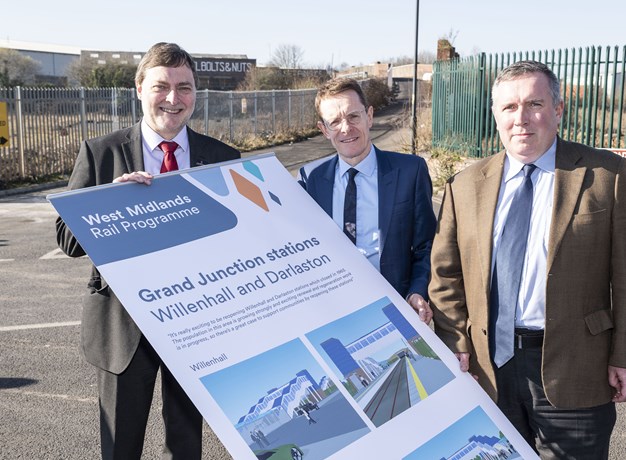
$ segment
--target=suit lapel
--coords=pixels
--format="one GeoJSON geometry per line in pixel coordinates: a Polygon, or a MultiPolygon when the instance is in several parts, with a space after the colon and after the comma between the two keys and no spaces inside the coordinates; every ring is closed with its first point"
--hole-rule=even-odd
{"type": "Polygon", "coordinates": [[[210,152],[199,143],[200,138],[196,132],[187,127],[188,139],[189,143],[190,155],[190,166],[191,168],[204,165],[213,163],[210,157],[211,152],[210,152]]]}
{"type": "Polygon", "coordinates": [[[377,159],[378,173],[378,201],[379,227],[380,233],[379,238],[380,252],[382,253],[385,243],[385,239],[388,232],[394,205],[397,199],[395,199],[398,181],[398,170],[392,167],[387,156],[377,148],[375,146],[375,151],[377,159]]]}
{"type": "Polygon", "coordinates": [[[189,151],[190,167],[192,168],[199,165],[204,163],[204,160],[200,156],[201,150],[196,144],[196,140],[194,134],[195,134],[188,126],[187,128],[188,140],[189,144],[189,148],[190,152],[189,151]]]}
{"type": "Polygon", "coordinates": [[[475,233],[477,236],[477,243],[479,251],[480,268],[483,279],[483,285],[487,290],[487,297],[489,292],[491,279],[491,265],[493,241],[493,229],[496,210],[502,178],[505,155],[505,152],[501,152],[488,161],[481,170],[481,176],[477,179],[474,215],[476,216],[475,225],[475,233]]]}
{"type": "Polygon", "coordinates": [[[318,196],[317,199],[318,203],[327,214],[332,217],[333,213],[332,206],[333,188],[335,176],[335,171],[339,157],[336,154],[332,159],[320,166],[323,170],[320,176],[321,185],[317,188],[318,192],[318,196]]]}
{"type": "Polygon", "coordinates": [[[128,172],[140,171],[144,171],[143,149],[141,135],[140,123],[136,123],[130,130],[127,142],[121,144],[121,146],[127,166],[128,172]]]}
{"type": "Polygon", "coordinates": [[[557,253],[566,230],[570,223],[579,197],[586,172],[586,168],[582,167],[576,167],[576,163],[580,160],[580,155],[576,149],[570,146],[566,146],[564,142],[559,139],[557,146],[555,168],[554,200],[549,239],[547,262],[547,270],[550,271],[552,264],[557,253]]]}

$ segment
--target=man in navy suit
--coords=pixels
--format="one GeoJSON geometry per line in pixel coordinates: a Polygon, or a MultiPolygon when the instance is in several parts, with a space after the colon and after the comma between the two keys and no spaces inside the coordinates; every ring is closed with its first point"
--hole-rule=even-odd
{"type": "Polygon", "coordinates": [[[315,103],[320,120],[317,125],[338,153],[309,171],[304,167],[300,172],[300,182],[310,195],[333,219],[355,243],[357,247],[418,313],[423,322],[430,323],[432,312],[427,301],[427,289],[430,271],[430,254],[436,226],[436,221],[432,207],[432,184],[425,161],[417,156],[379,150],[372,143],[369,131],[373,123],[373,107],[368,104],[364,93],[358,82],[352,79],[339,78],[328,81],[318,91],[315,103]],[[351,179],[356,187],[355,210],[348,211],[349,203],[354,201],[349,190],[351,179]],[[345,219],[347,215],[353,215],[356,210],[356,223],[345,219]]]}

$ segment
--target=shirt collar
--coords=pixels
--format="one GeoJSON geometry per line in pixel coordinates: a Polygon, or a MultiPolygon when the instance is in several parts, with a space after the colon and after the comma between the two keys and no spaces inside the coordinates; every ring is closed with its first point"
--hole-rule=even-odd
{"type": "MultiPolygon", "coordinates": [[[[141,131],[144,142],[151,152],[155,150],[159,145],[165,139],[157,133],[146,123],[145,119],[142,119],[141,126],[141,131]]],[[[171,140],[177,143],[180,148],[185,152],[189,152],[189,144],[186,126],[171,140]]]]}
{"type": "MultiPolygon", "coordinates": [[[[556,148],[557,141],[556,136],[554,141],[550,148],[533,163],[537,168],[545,172],[554,174],[555,170],[556,148]]],[[[507,150],[504,171],[504,181],[505,183],[519,174],[525,164],[515,159],[507,150]]]]}
{"type": "MultiPolygon", "coordinates": [[[[376,155],[373,143],[367,156],[357,164],[354,168],[358,170],[360,174],[364,175],[369,176],[373,175],[376,171],[377,167],[376,155]]],[[[339,177],[343,177],[343,176],[349,169],[354,167],[345,162],[339,155],[338,161],[339,177]]]]}

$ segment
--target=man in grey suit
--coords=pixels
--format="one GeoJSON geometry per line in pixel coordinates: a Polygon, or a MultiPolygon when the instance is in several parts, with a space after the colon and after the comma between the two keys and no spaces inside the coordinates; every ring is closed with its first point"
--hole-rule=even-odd
{"type": "MultiPolygon", "coordinates": [[[[161,377],[165,439],[163,459],[201,459],[202,417],[165,365],[143,335],[94,266],[83,306],[81,340],[85,359],[96,367],[100,408],[101,451],[103,459],[140,459],[157,373],[161,370],[161,377]]],[[[164,172],[239,158],[239,153],[233,148],[214,139],[197,133],[186,126],[195,108],[197,77],[192,57],[176,44],[159,43],[151,47],[139,64],[135,79],[137,92],[142,104],[143,120],[130,128],[117,131],[105,136],[83,142],[69,183],[70,190],[115,182],[132,181],[149,185],[154,175],[164,172]]],[[[60,217],[56,224],[58,245],[69,257],[79,257],[86,254],[60,217]]]]}
{"type": "Polygon", "coordinates": [[[300,182],[310,195],[327,213],[396,290],[414,309],[425,323],[430,323],[432,312],[427,301],[427,289],[430,271],[430,253],[436,222],[432,206],[432,185],[425,160],[417,156],[379,150],[371,142],[370,131],[373,121],[373,107],[368,104],[364,93],[358,82],[352,79],[339,78],[326,82],[318,91],[315,104],[320,120],[317,125],[337,150],[337,154],[308,171],[306,167],[300,170],[300,182]],[[346,219],[347,205],[352,201],[356,219],[346,219]],[[348,198],[351,180],[355,187],[353,199],[348,198]]]}
{"type": "Polygon", "coordinates": [[[505,151],[472,165],[448,181],[432,251],[432,280],[429,288],[437,334],[459,358],[461,369],[470,371],[522,435],[544,459],[606,459],[616,418],[615,403],[626,399],[626,161],[615,154],[559,139],[557,132],[564,106],[557,77],[546,65],[532,61],[520,61],[504,69],[494,81],[492,110],[505,151]]]}

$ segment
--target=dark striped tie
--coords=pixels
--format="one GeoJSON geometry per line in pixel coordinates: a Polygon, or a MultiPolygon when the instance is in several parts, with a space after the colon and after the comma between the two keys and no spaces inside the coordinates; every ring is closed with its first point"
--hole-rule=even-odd
{"type": "Polygon", "coordinates": [[[357,203],[357,191],[355,177],[358,172],[359,171],[351,167],[348,171],[349,178],[345,193],[344,208],[344,222],[343,231],[349,238],[356,246],[356,217],[357,211],[356,207],[357,203]]]}

